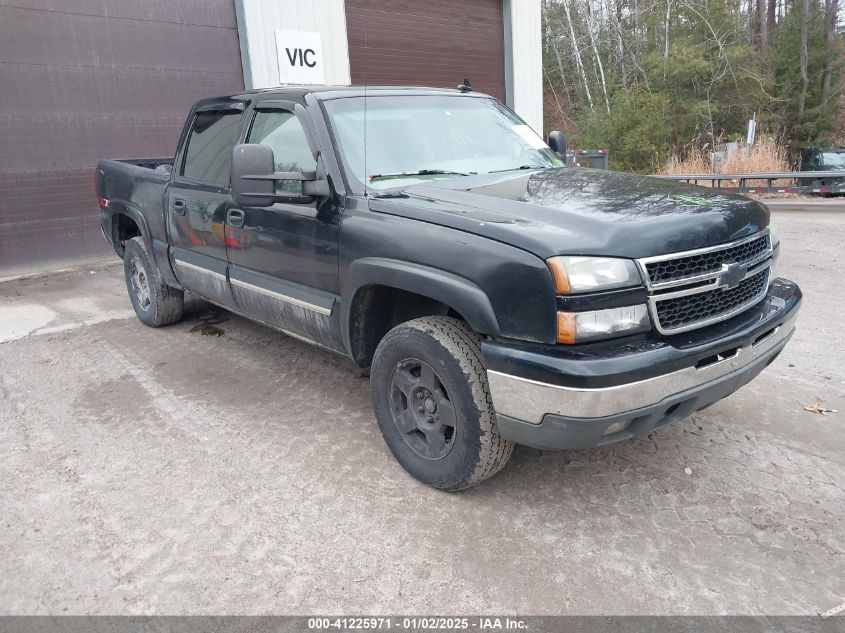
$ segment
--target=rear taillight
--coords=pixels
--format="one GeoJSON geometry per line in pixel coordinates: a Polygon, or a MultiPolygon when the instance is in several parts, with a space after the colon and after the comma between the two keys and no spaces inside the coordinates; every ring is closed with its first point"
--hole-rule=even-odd
{"type": "Polygon", "coordinates": [[[99,175],[100,171],[97,167],[94,172],[94,191],[99,207],[103,208],[108,207],[109,203],[108,199],[99,195],[98,180],[99,175]]]}

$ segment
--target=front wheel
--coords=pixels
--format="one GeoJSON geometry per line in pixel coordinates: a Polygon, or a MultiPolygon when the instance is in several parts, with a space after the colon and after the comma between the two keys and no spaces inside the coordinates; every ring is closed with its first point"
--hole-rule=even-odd
{"type": "Polygon", "coordinates": [[[165,284],[141,237],[134,237],[126,242],[124,254],[124,271],[127,288],[135,313],[143,323],[151,327],[158,327],[176,322],[182,317],[184,302],[184,292],[165,284]]]}
{"type": "Polygon", "coordinates": [[[485,370],[482,364],[478,337],[463,321],[445,317],[425,317],[401,324],[388,332],[376,349],[371,369],[370,391],[375,413],[383,437],[399,463],[414,477],[439,490],[454,491],[470,487],[494,475],[502,469],[512,454],[513,443],[502,438],[498,433],[485,370]]]}

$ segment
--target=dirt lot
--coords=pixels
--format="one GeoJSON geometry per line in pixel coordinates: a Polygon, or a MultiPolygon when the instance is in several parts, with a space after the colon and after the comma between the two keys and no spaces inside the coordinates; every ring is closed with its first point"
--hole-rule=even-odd
{"type": "Polygon", "coordinates": [[[845,601],[845,371],[842,327],[845,305],[845,217],[836,213],[779,213],[784,252],[780,273],[798,280],[806,295],[798,332],[784,354],[753,384],[704,412],[642,440],[599,450],[551,453],[519,447],[506,471],[475,490],[451,495],[431,490],[406,476],[383,444],[369,406],[367,383],[348,362],[234,316],[197,306],[182,324],[154,331],[133,318],[118,265],[93,267],[0,283],[0,612],[5,613],[347,613],[516,612],[526,614],[815,614],[845,601]],[[825,416],[802,410],[814,401],[840,412],[825,416]],[[203,334],[196,326],[219,320],[220,336],[203,334]]]}

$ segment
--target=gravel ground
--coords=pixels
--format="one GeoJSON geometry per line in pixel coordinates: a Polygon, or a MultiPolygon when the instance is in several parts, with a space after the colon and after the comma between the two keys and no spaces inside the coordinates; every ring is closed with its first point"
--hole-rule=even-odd
{"type": "Polygon", "coordinates": [[[103,265],[0,283],[0,613],[11,614],[431,613],[616,614],[813,614],[845,602],[845,370],[843,344],[845,221],[839,213],[779,213],[784,253],[780,273],[801,283],[806,298],[797,334],[780,358],[754,382],[701,414],[640,440],[602,449],[554,453],[518,447],[509,466],[491,481],[461,494],[441,494],[414,481],[395,463],[380,436],[369,405],[366,380],[346,361],[239,318],[196,303],[183,323],[153,331],[133,318],[118,265],[103,265]],[[825,416],[802,410],[815,401],[840,412],[825,416]]]}

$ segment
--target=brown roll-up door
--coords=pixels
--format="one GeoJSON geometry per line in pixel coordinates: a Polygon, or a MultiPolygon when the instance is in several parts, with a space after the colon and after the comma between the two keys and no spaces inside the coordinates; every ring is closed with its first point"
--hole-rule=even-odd
{"type": "Polygon", "coordinates": [[[0,275],[109,252],[99,232],[99,214],[94,196],[93,171],[98,159],[165,156],[173,155],[188,108],[197,99],[244,88],[233,0],[111,0],[104,2],[25,0],[0,0],[0,275]]]}
{"type": "Polygon", "coordinates": [[[505,99],[502,0],[345,0],[351,76],[352,84],[387,85],[418,85],[438,87],[454,87],[464,78],[469,78],[474,89],[505,99]]]}

